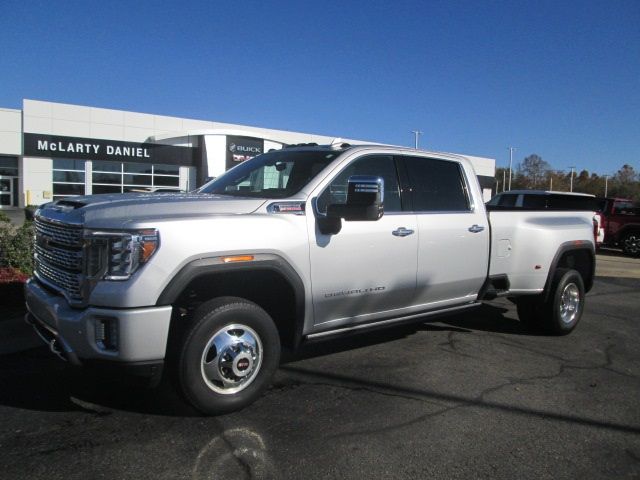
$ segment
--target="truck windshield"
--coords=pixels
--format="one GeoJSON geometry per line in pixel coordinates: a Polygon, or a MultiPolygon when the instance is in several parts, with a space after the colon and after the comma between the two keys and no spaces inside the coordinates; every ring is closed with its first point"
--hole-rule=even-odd
{"type": "Polygon", "coordinates": [[[302,151],[291,151],[281,150],[262,154],[235,167],[216,179],[199,188],[196,193],[277,199],[291,196],[299,191],[323,169],[339,156],[343,152],[326,150],[302,151]]]}

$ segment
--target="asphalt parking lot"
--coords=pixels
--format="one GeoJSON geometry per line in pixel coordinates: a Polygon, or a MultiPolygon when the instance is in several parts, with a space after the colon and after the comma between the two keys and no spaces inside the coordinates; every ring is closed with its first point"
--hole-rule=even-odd
{"type": "Polygon", "coordinates": [[[442,321],[389,330],[328,344],[315,344],[281,366],[274,384],[263,398],[244,411],[215,418],[203,418],[183,405],[167,390],[145,390],[83,377],[66,368],[43,347],[0,356],[0,459],[3,479],[134,478],[138,479],[341,478],[640,478],[640,261],[605,253],[599,256],[598,278],[587,299],[586,311],[577,330],[565,338],[530,335],[520,327],[513,304],[500,299],[475,311],[442,321]]]}

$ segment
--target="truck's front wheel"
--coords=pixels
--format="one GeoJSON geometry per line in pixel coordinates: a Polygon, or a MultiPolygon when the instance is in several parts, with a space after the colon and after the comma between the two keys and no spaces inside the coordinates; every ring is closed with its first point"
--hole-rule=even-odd
{"type": "Polygon", "coordinates": [[[203,303],[196,311],[191,324],[184,336],[179,357],[178,374],[181,388],[188,401],[201,412],[208,414],[226,413],[243,408],[257,399],[266,388],[279,363],[280,353],[280,341],[278,331],[271,317],[258,305],[238,297],[223,297],[203,303]]]}

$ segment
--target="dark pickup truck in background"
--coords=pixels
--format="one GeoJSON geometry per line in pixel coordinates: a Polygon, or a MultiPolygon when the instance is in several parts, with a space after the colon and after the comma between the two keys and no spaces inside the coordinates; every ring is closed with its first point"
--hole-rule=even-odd
{"type": "Polygon", "coordinates": [[[602,246],[617,247],[622,248],[625,254],[636,257],[640,256],[640,202],[635,202],[629,199],[613,198],[597,198],[599,212],[601,217],[601,227],[604,232],[602,246]]]}

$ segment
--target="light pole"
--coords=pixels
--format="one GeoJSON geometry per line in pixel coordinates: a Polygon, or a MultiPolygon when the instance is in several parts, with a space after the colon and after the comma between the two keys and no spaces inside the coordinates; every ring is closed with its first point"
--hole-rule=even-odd
{"type": "Polygon", "coordinates": [[[605,189],[604,196],[606,199],[608,192],[608,179],[610,175],[604,174],[606,175],[603,175],[605,179],[605,189]]]}
{"type": "Polygon", "coordinates": [[[423,132],[418,130],[413,130],[415,131],[411,131],[414,135],[415,147],[416,151],[418,148],[419,136],[423,134],[423,132]]]}
{"type": "Polygon", "coordinates": [[[576,167],[575,166],[571,166],[568,168],[571,168],[570,186],[570,192],[574,191],[573,190],[573,181],[574,171],[576,167]]]}
{"type": "Polygon", "coordinates": [[[508,147],[510,152],[509,174],[508,183],[508,189],[510,192],[511,188],[512,171],[513,155],[513,151],[516,149],[513,147],[508,147]]]}

